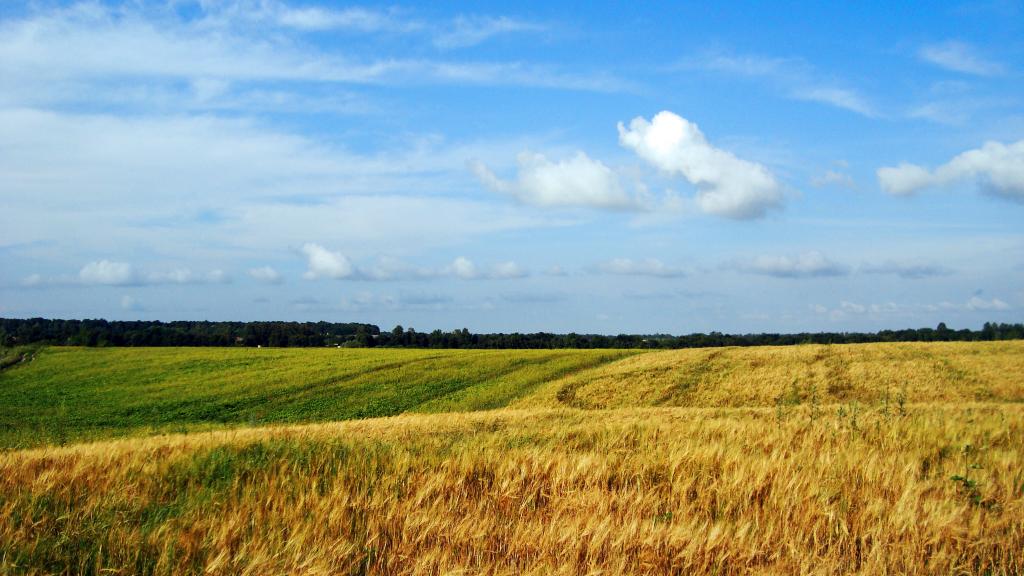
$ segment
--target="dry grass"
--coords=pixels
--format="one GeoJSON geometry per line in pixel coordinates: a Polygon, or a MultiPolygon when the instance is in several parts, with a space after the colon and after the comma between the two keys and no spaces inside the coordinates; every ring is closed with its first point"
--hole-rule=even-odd
{"type": "Polygon", "coordinates": [[[780,402],[861,403],[934,402],[944,403],[985,401],[1024,402],[1024,341],[974,343],[916,343],[696,349],[659,352],[631,357],[587,372],[551,382],[537,392],[512,404],[519,407],[566,406],[582,408],[611,408],[631,406],[773,406],[780,402]]]}
{"type": "Polygon", "coordinates": [[[10,453],[0,458],[0,563],[8,572],[270,574],[275,573],[340,574],[513,574],[766,573],[789,574],[974,573],[1019,574],[1024,566],[1024,411],[1017,405],[979,404],[961,407],[913,405],[904,416],[871,410],[853,416],[836,412],[813,419],[805,406],[779,417],[772,409],[641,409],[600,412],[538,410],[399,417],[325,425],[174,436],[10,453]],[[950,478],[967,473],[973,488],[950,478]]]}
{"type": "MultiPolygon", "coordinates": [[[[0,573],[37,574],[749,574],[1023,574],[1024,563],[1024,416],[1019,380],[1020,343],[989,345],[723,350],[684,393],[664,402],[729,400],[700,407],[627,407],[651,402],[672,370],[640,367],[697,366],[713,351],[703,350],[632,357],[596,370],[603,375],[571,388],[580,399],[601,398],[628,406],[616,409],[534,408],[451,414],[412,414],[369,420],[159,436],[0,453],[0,573]],[[828,386],[828,367],[837,355],[844,360],[852,383],[839,403],[787,396],[786,368],[828,386]],[[926,380],[942,372],[935,365],[952,366],[965,384],[929,392],[926,380]],[[894,374],[905,378],[908,402],[885,402],[883,383],[894,374]],[[750,379],[747,407],[726,407],[743,388],[742,372],[750,379]],[[990,400],[966,402],[981,388],[990,400]],[[732,386],[732,394],[717,395],[715,386],[732,386]],[[621,374],[617,388],[606,375],[621,374]]],[[[558,393],[575,379],[563,379],[541,390],[538,399],[559,404],[558,393]]]]}

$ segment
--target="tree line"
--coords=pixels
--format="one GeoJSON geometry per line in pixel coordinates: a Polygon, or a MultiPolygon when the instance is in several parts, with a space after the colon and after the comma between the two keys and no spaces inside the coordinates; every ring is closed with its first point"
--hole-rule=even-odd
{"type": "Polygon", "coordinates": [[[941,322],[937,327],[869,332],[766,333],[754,334],[695,333],[686,335],[652,334],[648,335],[622,334],[617,335],[536,333],[493,333],[475,334],[464,328],[459,330],[422,332],[397,326],[389,331],[381,331],[377,325],[360,323],[309,322],[111,321],[104,320],[16,319],[0,318],[0,346],[8,347],[31,344],[90,346],[109,346],[322,347],[326,346],[371,347],[514,349],[591,348],[690,348],[701,347],[892,342],[979,341],[1024,339],[1024,324],[985,323],[981,330],[953,330],[941,322]]]}

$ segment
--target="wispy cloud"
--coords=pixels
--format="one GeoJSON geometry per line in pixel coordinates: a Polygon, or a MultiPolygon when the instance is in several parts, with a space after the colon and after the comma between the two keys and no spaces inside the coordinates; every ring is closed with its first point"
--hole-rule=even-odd
{"type": "Polygon", "coordinates": [[[248,270],[248,275],[252,278],[260,282],[268,284],[280,284],[284,282],[284,278],[277,270],[270,266],[263,266],[248,270]]]}
{"type": "Polygon", "coordinates": [[[817,251],[812,251],[796,256],[775,256],[763,255],[747,260],[743,260],[732,263],[729,267],[742,272],[781,278],[807,278],[844,276],[850,273],[848,267],[833,261],[817,251]]]}
{"type": "Polygon", "coordinates": [[[948,70],[968,74],[983,76],[990,76],[1001,74],[1005,70],[1003,65],[984,57],[972,45],[958,41],[948,41],[941,43],[925,45],[918,52],[919,57],[924,61],[948,70]]]}
{"type": "Polygon", "coordinates": [[[824,104],[870,117],[878,116],[877,110],[865,97],[858,92],[819,72],[809,63],[803,59],[770,57],[758,55],[739,55],[716,51],[686,60],[681,67],[688,69],[698,69],[745,78],[758,79],[768,82],[787,98],[824,104]]]}
{"type": "Polygon", "coordinates": [[[950,269],[942,265],[931,263],[924,263],[902,262],[887,261],[879,264],[864,264],[858,270],[863,273],[871,274],[894,275],[906,279],[923,279],[949,275],[954,272],[950,269]]]}
{"type": "Polygon", "coordinates": [[[668,265],[655,258],[649,258],[638,260],[626,258],[617,258],[598,263],[592,269],[593,271],[604,274],[632,276],[643,276],[667,278],[677,278],[687,276],[687,271],[684,267],[668,265]]]}
{"type": "MultiPolygon", "coordinates": [[[[29,16],[0,22],[0,66],[5,72],[0,80],[0,99],[20,104],[47,101],[94,101],[102,94],[113,103],[134,91],[155,93],[175,91],[193,106],[204,98],[225,104],[246,96],[250,99],[271,89],[256,90],[252,83],[273,84],[278,95],[289,91],[281,85],[312,82],[338,85],[453,84],[517,86],[587,91],[618,91],[634,89],[631,84],[606,72],[565,71],[557,66],[516,61],[462,61],[397,55],[382,57],[371,51],[341,52],[290,38],[288,29],[317,30],[343,27],[368,31],[420,29],[417,25],[399,20],[392,13],[361,9],[290,8],[278,2],[236,3],[217,9],[213,2],[208,18],[184,19],[172,11],[160,11],[134,4],[112,7],[92,3],[74,4],[70,8],[33,11],[29,16]],[[283,27],[281,33],[269,33],[243,25],[257,20],[283,27]]],[[[481,17],[458,20],[438,36],[453,44],[479,42],[498,33],[536,28],[534,24],[503,17],[481,17]]]]}
{"type": "Polygon", "coordinates": [[[540,24],[506,16],[459,16],[448,26],[444,27],[435,34],[433,41],[434,45],[442,49],[450,49],[463,48],[477,45],[493,37],[514,33],[535,33],[545,31],[547,27],[540,24]]]}
{"type": "Polygon", "coordinates": [[[811,179],[811,185],[817,188],[836,187],[854,189],[856,188],[856,184],[852,177],[848,173],[832,169],[828,169],[823,173],[811,179]]]}

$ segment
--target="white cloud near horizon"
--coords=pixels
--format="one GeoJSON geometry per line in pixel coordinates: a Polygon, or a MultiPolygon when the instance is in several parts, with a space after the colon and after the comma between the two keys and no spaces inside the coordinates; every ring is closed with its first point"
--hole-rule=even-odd
{"type": "Polygon", "coordinates": [[[1006,310],[1010,309],[1010,305],[998,298],[985,299],[978,296],[973,296],[966,302],[966,307],[972,311],[989,311],[993,310],[998,311],[1006,310]]]}
{"type": "Polygon", "coordinates": [[[631,276],[644,276],[666,278],[678,278],[687,276],[687,272],[683,267],[668,265],[655,258],[649,258],[638,260],[626,258],[615,258],[597,264],[592,270],[600,273],[607,274],[631,276]]]}
{"type": "Polygon", "coordinates": [[[900,196],[911,195],[925,188],[947,186],[963,180],[975,180],[985,192],[1007,199],[1024,202],[1024,139],[1008,144],[991,141],[978,148],[966,151],[933,170],[914,164],[904,162],[894,167],[881,167],[876,172],[880,187],[889,194],[900,196]]]}
{"type": "Polygon", "coordinates": [[[342,253],[331,251],[315,243],[308,243],[302,246],[301,251],[306,257],[308,268],[303,277],[309,280],[324,278],[339,279],[351,277],[355,272],[355,268],[351,261],[342,253]]]}
{"type": "Polygon", "coordinates": [[[633,151],[644,160],[665,173],[680,175],[697,188],[696,202],[702,211],[719,216],[736,219],[752,219],[764,216],[770,210],[782,206],[781,187],[769,170],[763,165],[738,158],[730,152],[711,145],[697,125],[671,112],[663,111],[654,116],[650,122],[639,116],[631,121],[628,128],[620,122],[618,126],[620,144],[633,151]]]}
{"type": "Polygon", "coordinates": [[[981,76],[992,76],[1004,72],[1003,66],[982,56],[972,45],[958,41],[948,41],[940,43],[925,45],[919,50],[918,55],[922,60],[950,71],[981,76]]]}
{"type": "Polygon", "coordinates": [[[847,267],[831,260],[818,251],[812,251],[795,256],[772,256],[764,255],[748,260],[733,263],[731,267],[741,272],[789,279],[846,276],[849,272],[847,267]]]}
{"type": "Polygon", "coordinates": [[[79,271],[78,278],[81,283],[86,284],[109,285],[131,285],[139,282],[130,263],[101,260],[88,263],[79,271]]]}
{"type": "Polygon", "coordinates": [[[189,268],[179,267],[164,271],[139,272],[131,263],[103,259],[88,262],[74,275],[64,275],[48,278],[36,273],[30,275],[24,278],[20,284],[25,287],[70,286],[74,285],[95,286],[144,286],[200,284],[226,284],[232,281],[231,276],[221,269],[214,269],[204,273],[197,273],[189,268]]]}
{"type": "Polygon", "coordinates": [[[307,270],[303,276],[306,280],[331,279],[368,280],[380,281],[395,280],[419,280],[448,277],[465,280],[490,279],[511,279],[524,278],[530,274],[527,270],[514,261],[499,262],[489,267],[481,267],[471,260],[463,256],[456,257],[450,264],[438,268],[414,267],[392,257],[379,257],[374,264],[364,267],[356,264],[342,252],[330,250],[316,243],[305,243],[300,250],[307,260],[307,270]]]}
{"type": "Polygon", "coordinates": [[[922,263],[914,263],[888,261],[878,264],[865,264],[859,268],[859,272],[870,274],[893,275],[906,279],[920,279],[951,275],[953,271],[947,267],[936,264],[922,263]]]}
{"type": "Polygon", "coordinates": [[[450,276],[465,280],[490,279],[515,279],[527,277],[530,273],[514,261],[506,261],[497,263],[487,268],[482,268],[466,257],[459,256],[449,265],[436,271],[434,276],[450,276]]]}
{"type": "Polygon", "coordinates": [[[248,275],[252,278],[260,282],[268,284],[279,284],[283,283],[284,279],[282,275],[277,270],[270,266],[261,266],[263,267],[252,268],[248,270],[248,275]]]}

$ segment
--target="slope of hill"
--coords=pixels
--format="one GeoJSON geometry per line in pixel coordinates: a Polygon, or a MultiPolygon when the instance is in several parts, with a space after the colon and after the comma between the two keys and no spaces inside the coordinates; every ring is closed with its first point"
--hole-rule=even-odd
{"type": "Polygon", "coordinates": [[[47,410],[56,396],[63,437],[38,437],[32,444],[126,435],[95,443],[0,451],[0,574],[723,574],[1024,574],[1024,408],[1021,379],[1024,342],[990,344],[886,345],[700,350],[635,355],[621,352],[517,352],[280,350],[114,350],[46,349],[0,373],[0,414],[10,440],[49,428],[31,410],[47,410]],[[242,427],[248,418],[282,422],[372,415],[384,405],[392,416],[339,422],[242,427]]]}
{"type": "Polygon", "coordinates": [[[782,403],[815,403],[823,405],[850,403],[899,403],[997,401],[1024,402],[1024,341],[976,343],[912,343],[697,349],[657,352],[635,356],[551,382],[512,403],[517,406],[563,406],[592,409],[638,406],[679,406],[708,407],[772,406],[782,403]]]}
{"type": "Polygon", "coordinates": [[[0,454],[0,573],[137,574],[738,574],[908,574],[1020,574],[1024,568],[1024,408],[1019,405],[978,404],[962,406],[914,406],[903,415],[873,409],[854,414],[793,410],[780,416],[771,408],[717,409],[664,408],[603,411],[529,410],[403,416],[338,423],[176,435],[0,454]]]}
{"type": "Polygon", "coordinates": [[[0,446],[16,447],[164,431],[193,431],[228,425],[253,425],[276,422],[311,422],[393,415],[407,411],[469,410],[501,407],[550,380],[625,357],[636,352],[608,350],[479,350],[155,348],[91,348],[53,347],[37,351],[31,359],[0,372],[0,446]]]}

